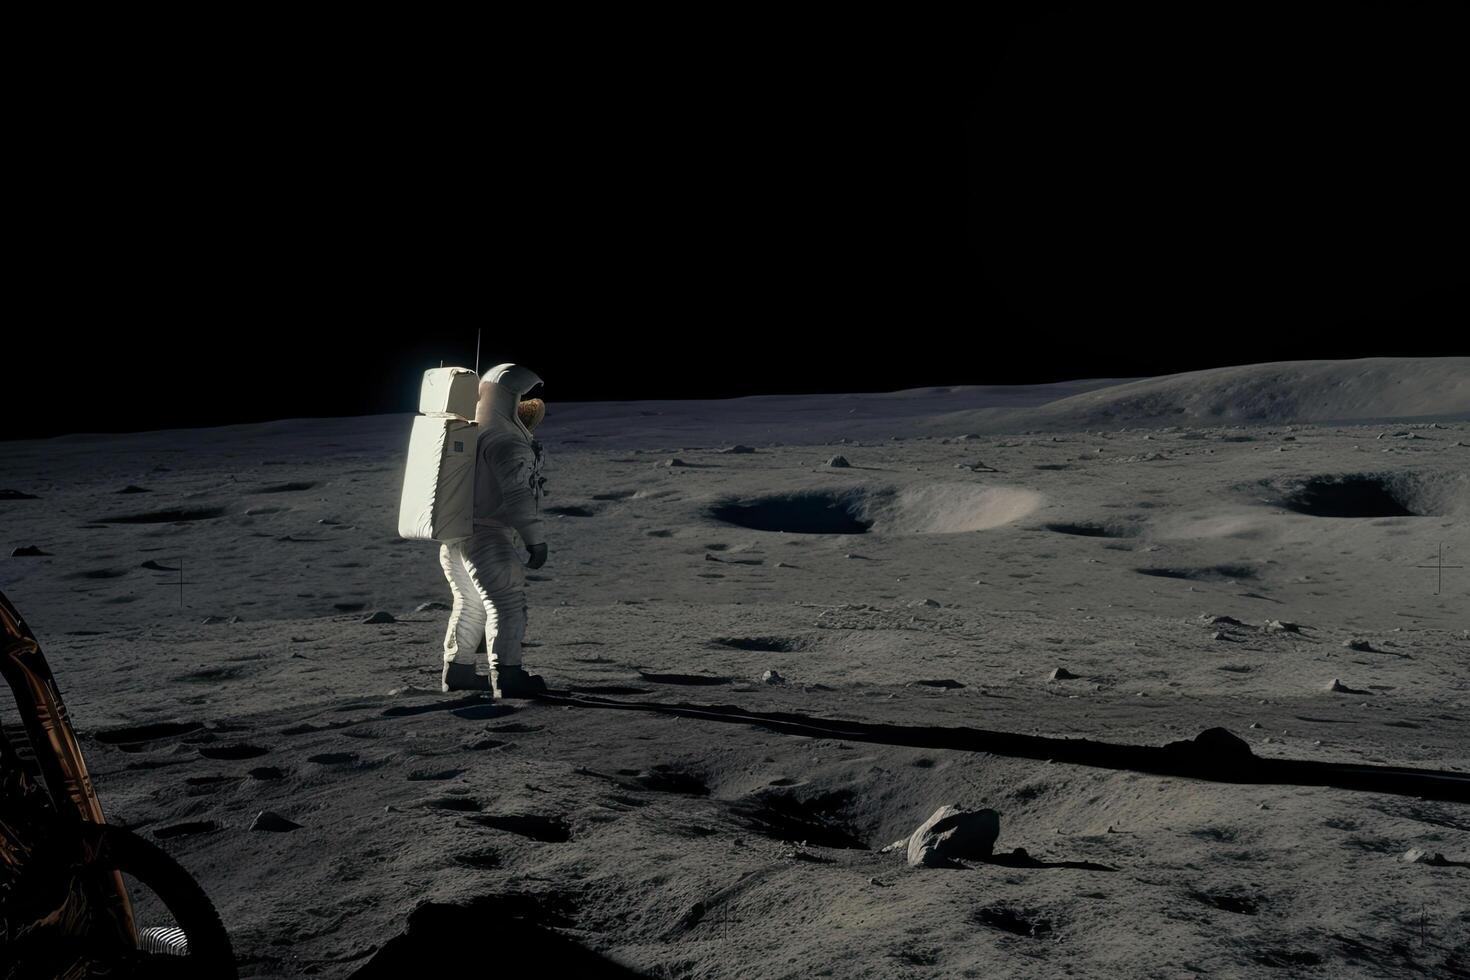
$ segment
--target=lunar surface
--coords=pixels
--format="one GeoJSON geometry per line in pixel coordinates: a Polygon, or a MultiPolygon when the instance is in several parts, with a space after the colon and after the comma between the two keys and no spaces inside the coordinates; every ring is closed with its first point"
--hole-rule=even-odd
{"type": "Polygon", "coordinates": [[[0,584],[37,632],[68,703],[109,819],[155,840],[192,871],[221,909],[246,977],[397,976],[459,954],[495,967],[518,951],[578,950],[589,974],[695,977],[1470,976],[1470,804],[1423,794],[1214,780],[939,745],[954,728],[1157,747],[1223,727],[1263,758],[1470,772],[1470,568],[1470,492],[1470,358],[1268,364],[1155,379],[708,401],[560,404],[547,392],[548,565],[530,574],[526,663],[580,705],[439,694],[437,684],[449,594],[432,544],[399,540],[395,523],[411,414],[0,443],[0,584]],[[999,813],[994,857],[943,867],[910,867],[902,841],[944,806],[999,813]],[[788,727],[625,708],[623,704],[720,706],[786,716],[788,727]]]}

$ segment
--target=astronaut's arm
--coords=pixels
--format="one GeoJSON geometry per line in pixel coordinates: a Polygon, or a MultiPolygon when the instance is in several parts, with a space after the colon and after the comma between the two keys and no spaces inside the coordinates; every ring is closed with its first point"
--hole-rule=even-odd
{"type": "Polygon", "coordinates": [[[531,484],[535,461],[531,447],[512,443],[503,446],[492,460],[494,473],[502,495],[502,519],[517,531],[525,545],[534,553],[539,545],[544,550],[546,542],[543,523],[539,511],[537,494],[531,484]]]}

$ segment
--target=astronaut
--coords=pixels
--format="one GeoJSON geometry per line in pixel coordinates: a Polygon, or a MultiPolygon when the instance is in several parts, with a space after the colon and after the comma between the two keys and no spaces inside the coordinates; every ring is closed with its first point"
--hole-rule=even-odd
{"type": "Polygon", "coordinates": [[[496,698],[530,697],[547,689],[540,676],[526,672],[522,663],[522,643],[527,619],[524,567],[541,568],[549,554],[539,509],[542,486],[542,447],[530,432],[544,415],[544,404],[538,399],[522,400],[523,395],[543,381],[524,366],[507,363],[492,368],[481,377],[476,415],[478,427],[472,536],[441,545],[440,561],[454,598],[445,639],[442,690],[491,690],[496,698]],[[479,649],[487,650],[490,670],[488,678],[475,670],[475,657],[479,649]],[[524,566],[515,543],[517,535],[530,555],[524,566]]]}

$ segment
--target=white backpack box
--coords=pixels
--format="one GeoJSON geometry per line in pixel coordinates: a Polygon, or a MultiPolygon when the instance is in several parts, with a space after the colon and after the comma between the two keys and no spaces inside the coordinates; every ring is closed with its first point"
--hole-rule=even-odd
{"type": "Polygon", "coordinates": [[[473,531],[474,476],[478,428],[473,418],[478,397],[478,376],[466,368],[439,368],[426,371],[421,391],[420,414],[413,421],[400,506],[398,534],[405,539],[447,542],[469,537],[473,531]]]}

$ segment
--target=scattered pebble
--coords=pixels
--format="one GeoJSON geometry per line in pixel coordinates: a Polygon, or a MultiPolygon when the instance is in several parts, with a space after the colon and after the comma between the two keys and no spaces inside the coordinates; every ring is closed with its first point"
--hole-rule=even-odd
{"type": "Polygon", "coordinates": [[[765,684],[774,686],[786,684],[786,679],[775,670],[766,670],[761,677],[761,682],[765,684]]]}
{"type": "Polygon", "coordinates": [[[1301,633],[1301,628],[1298,624],[1276,620],[1268,620],[1264,625],[1264,629],[1269,632],[1278,632],[1301,633]]]}
{"type": "Polygon", "coordinates": [[[670,457],[656,464],[656,467],[663,468],[686,467],[688,464],[676,457],[670,457]]]}
{"type": "Polygon", "coordinates": [[[843,455],[834,455],[828,460],[826,465],[830,468],[850,468],[850,463],[843,455]]]}
{"type": "Polygon", "coordinates": [[[11,557],[38,557],[51,556],[51,553],[45,551],[36,546],[23,546],[14,548],[11,553],[11,557]]]}
{"type": "Polygon", "coordinates": [[[1369,642],[1364,640],[1351,639],[1345,641],[1342,645],[1348,649],[1361,652],[1372,652],[1373,648],[1369,642]]]}
{"type": "Polygon", "coordinates": [[[1068,670],[1064,667],[1057,667],[1049,674],[1048,679],[1054,681],[1073,679],[1077,679],[1078,676],[1068,670]]]}

